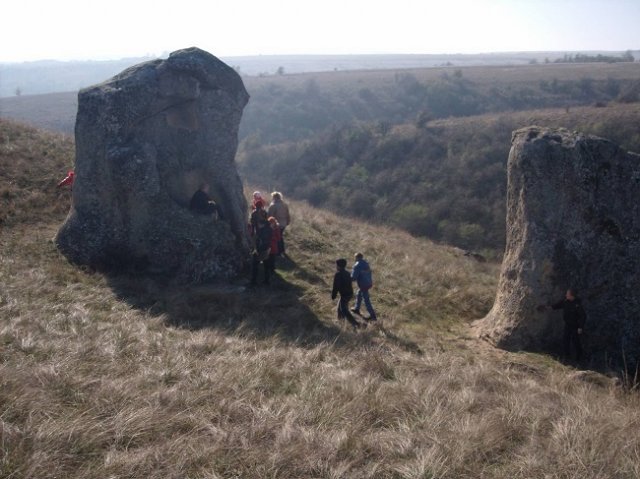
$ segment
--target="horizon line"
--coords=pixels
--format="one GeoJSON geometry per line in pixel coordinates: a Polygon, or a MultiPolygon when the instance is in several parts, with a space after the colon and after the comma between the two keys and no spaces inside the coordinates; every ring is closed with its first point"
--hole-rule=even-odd
{"type": "MultiPolygon", "coordinates": [[[[323,57],[386,56],[425,57],[429,56],[438,57],[450,57],[496,55],[555,54],[596,53],[611,53],[640,52],[640,48],[629,48],[620,50],[597,49],[575,50],[523,50],[501,51],[490,51],[470,53],[446,53],[332,53],[282,53],[227,55],[219,55],[211,54],[219,58],[232,58],[236,59],[245,58],[287,57],[291,58],[308,57],[323,57]]],[[[96,62],[105,62],[124,61],[134,59],[154,59],[165,58],[177,49],[172,51],[164,51],[157,55],[150,54],[123,56],[116,56],[105,58],[83,58],[67,59],[45,58],[33,60],[14,60],[8,61],[0,60],[0,64],[6,65],[11,64],[42,63],[48,62],[69,63],[96,62]]]]}

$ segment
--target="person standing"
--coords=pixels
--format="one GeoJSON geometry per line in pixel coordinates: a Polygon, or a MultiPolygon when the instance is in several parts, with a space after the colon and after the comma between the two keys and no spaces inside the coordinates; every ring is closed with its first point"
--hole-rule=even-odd
{"type": "Polygon", "coordinates": [[[351,278],[349,273],[346,269],[347,262],[346,259],[341,258],[336,261],[336,272],[334,276],[333,285],[331,297],[334,301],[339,293],[340,297],[337,308],[337,315],[338,319],[345,319],[355,328],[359,328],[363,326],[356,321],[354,317],[349,310],[349,302],[353,296],[353,288],[351,278]]]}
{"type": "Polygon", "coordinates": [[[581,342],[581,337],[586,320],[586,314],[575,289],[571,288],[565,292],[565,298],[551,305],[552,309],[556,310],[563,309],[564,328],[563,339],[563,346],[565,357],[569,358],[571,355],[571,348],[572,344],[576,353],[576,360],[581,361],[583,352],[581,342]]]}
{"type": "Polygon", "coordinates": [[[360,308],[363,300],[369,315],[366,319],[370,321],[377,321],[377,316],[370,300],[369,291],[373,286],[372,272],[368,262],[364,259],[363,254],[358,252],[354,255],[356,261],[353,267],[351,276],[352,280],[356,282],[358,289],[355,307],[350,311],[352,311],[360,316],[360,308]]]}
{"type": "Polygon", "coordinates": [[[281,192],[274,191],[271,195],[272,201],[268,209],[268,215],[271,217],[275,217],[279,225],[281,236],[278,249],[280,255],[285,256],[284,232],[286,228],[290,223],[290,214],[288,205],[283,201],[281,192]]]}
{"type": "Polygon", "coordinates": [[[264,207],[264,202],[261,200],[256,200],[253,206],[253,210],[250,215],[249,221],[249,225],[250,235],[255,239],[258,223],[262,222],[266,223],[268,219],[268,215],[264,207]]]}
{"type": "Polygon", "coordinates": [[[272,237],[272,230],[267,221],[258,220],[256,223],[256,231],[254,239],[255,245],[252,255],[252,268],[251,285],[253,286],[257,285],[258,269],[261,262],[263,263],[264,271],[264,283],[269,285],[271,270],[270,272],[269,259],[270,249],[272,237]]]}

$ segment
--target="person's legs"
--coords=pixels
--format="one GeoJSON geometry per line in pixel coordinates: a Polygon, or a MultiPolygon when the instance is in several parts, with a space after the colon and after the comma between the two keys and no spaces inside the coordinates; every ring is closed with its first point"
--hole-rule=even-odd
{"type": "Polygon", "coordinates": [[[581,342],[581,338],[576,329],[575,331],[574,329],[572,337],[574,344],[576,352],[576,360],[579,361],[583,358],[582,357],[583,352],[581,342]]]}
{"type": "Polygon", "coordinates": [[[258,256],[254,253],[252,256],[251,278],[251,284],[253,285],[257,284],[258,267],[259,263],[258,256]]]}
{"type": "Polygon", "coordinates": [[[263,261],[264,273],[264,283],[266,284],[270,284],[271,267],[270,263],[269,258],[268,258],[263,261]]]}
{"type": "Polygon", "coordinates": [[[563,350],[564,358],[566,359],[570,359],[571,357],[571,329],[565,326],[564,332],[563,335],[563,350]]]}
{"type": "Polygon", "coordinates": [[[281,239],[278,243],[279,254],[284,257],[285,253],[284,234],[284,232],[286,228],[286,226],[280,226],[281,239]]]}
{"type": "Polygon", "coordinates": [[[268,258],[265,262],[265,267],[269,266],[268,267],[271,274],[275,273],[276,254],[270,254],[268,258]]]}
{"type": "Polygon", "coordinates": [[[349,297],[344,298],[340,296],[339,306],[338,304],[340,314],[354,327],[359,327],[360,325],[355,319],[349,310],[349,302],[351,298],[349,297]]]}
{"type": "Polygon", "coordinates": [[[358,289],[356,297],[356,301],[355,305],[353,309],[354,312],[358,313],[360,309],[363,297],[362,296],[362,291],[359,289],[358,289]]]}
{"type": "Polygon", "coordinates": [[[362,291],[362,296],[364,300],[365,306],[369,314],[369,319],[372,320],[376,320],[377,318],[375,311],[371,303],[368,290],[364,290],[366,291],[362,291]]]}

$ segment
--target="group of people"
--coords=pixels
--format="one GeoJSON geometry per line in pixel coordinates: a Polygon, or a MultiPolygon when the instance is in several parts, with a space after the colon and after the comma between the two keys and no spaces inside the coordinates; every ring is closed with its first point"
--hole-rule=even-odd
{"type": "Polygon", "coordinates": [[[369,291],[373,286],[373,276],[369,263],[364,259],[364,255],[359,252],[355,254],[355,261],[350,274],[347,270],[347,263],[346,259],[342,258],[336,260],[336,272],[334,276],[331,298],[335,300],[338,295],[340,296],[337,308],[337,316],[339,320],[347,320],[355,329],[364,327],[367,323],[361,323],[356,320],[352,313],[361,316],[360,309],[364,301],[369,317],[362,317],[367,321],[376,321],[377,317],[376,313],[371,303],[369,291]],[[350,309],[348,304],[354,295],[352,282],[357,284],[358,288],[356,299],[355,307],[350,309]]]}
{"type": "MultiPolygon", "coordinates": [[[[284,238],[284,232],[291,221],[288,205],[284,201],[280,192],[274,191],[271,195],[271,201],[268,205],[260,192],[255,190],[251,204],[251,211],[248,223],[248,231],[251,242],[251,286],[257,285],[259,265],[263,263],[264,273],[264,284],[270,284],[270,279],[275,271],[277,257],[286,257],[284,238]]],[[[209,195],[210,186],[206,183],[202,183],[190,200],[190,209],[196,213],[213,216],[217,219],[224,219],[222,210],[209,195]]]]}
{"type": "Polygon", "coordinates": [[[271,202],[268,206],[259,191],[254,191],[252,202],[252,209],[249,219],[249,232],[253,243],[252,253],[251,286],[257,285],[259,265],[263,263],[264,273],[264,284],[270,284],[270,278],[275,271],[277,257],[286,257],[284,238],[284,232],[291,220],[288,205],[283,201],[281,192],[274,191],[271,195],[271,202]]]}
{"type": "MultiPolygon", "coordinates": [[[[271,202],[268,207],[259,191],[254,191],[252,201],[252,209],[249,219],[249,230],[253,243],[251,281],[252,286],[257,285],[259,266],[262,262],[264,269],[264,283],[269,285],[271,276],[275,271],[275,264],[277,256],[286,257],[284,238],[284,232],[291,220],[288,205],[283,201],[281,192],[274,191],[271,195],[271,202]]],[[[337,271],[334,277],[333,287],[331,295],[333,301],[340,294],[337,310],[338,319],[347,321],[355,328],[365,327],[367,323],[360,323],[355,319],[354,314],[361,316],[360,309],[363,302],[370,316],[362,318],[367,321],[377,321],[377,316],[370,299],[369,291],[373,286],[373,279],[371,269],[362,253],[355,253],[355,261],[351,273],[346,271],[347,261],[342,258],[336,261],[337,271]],[[358,285],[355,307],[350,309],[348,304],[354,295],[352,282],[358,285]]]]}

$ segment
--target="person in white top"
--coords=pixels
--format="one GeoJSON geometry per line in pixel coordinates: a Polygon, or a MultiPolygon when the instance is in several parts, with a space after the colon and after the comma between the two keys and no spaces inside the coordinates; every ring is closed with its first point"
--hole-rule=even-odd
{"type": "Polygon", "coordinates": [[[279,224],[282,239],[279,242],[278,248],[280,256],[285,256],[284,231],[291,221],[289,209],[288,205],[283,201],[281,192],[274,191],[271,195],[272,201],[268,209],[268,216],[276,218],[279,224]]]}

